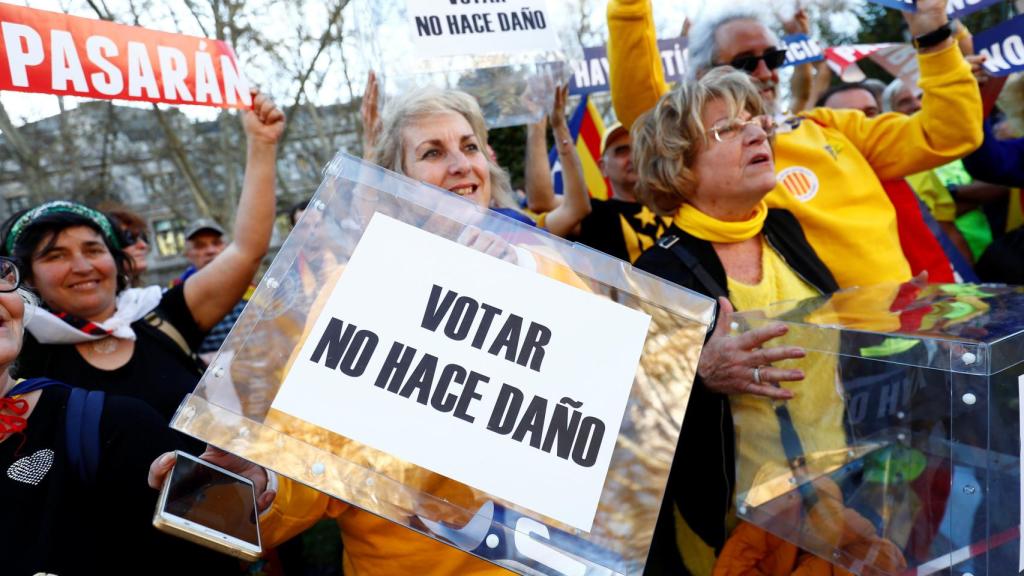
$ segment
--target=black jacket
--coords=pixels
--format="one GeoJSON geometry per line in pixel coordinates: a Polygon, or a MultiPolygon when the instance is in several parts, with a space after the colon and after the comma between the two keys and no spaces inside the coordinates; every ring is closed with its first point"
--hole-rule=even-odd
{"type": "MultiPolygon", "coordinates": [[[[674,503],[690,528],[718,555],[727,539],[725,520],[734,498],[735,454],[733,423],[727,396],[709,391],[698,376],[692,389],[649,558],[646,574],[687,574],[686,569],[680,565],[676,543],[674,514],[670,504],[674,503]]],[[[726,273],[711,243],[697,238],[673,225],[657,243],[641,255],[634,266],[670,281],[710,297],[728,296],[726,273]]],[[[796,218],[787,210],[771,209],[762,228],[767,242],[802,279],[824,294],[836,291],[838,286],[833,276],[808,243],[796,218]]]]}

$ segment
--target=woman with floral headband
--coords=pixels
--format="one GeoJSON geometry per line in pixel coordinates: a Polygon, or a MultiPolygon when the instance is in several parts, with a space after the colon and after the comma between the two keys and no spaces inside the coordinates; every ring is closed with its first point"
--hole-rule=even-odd
{"type": "Polygon", "coordinates": [[[253,108],[242,115],[248,146],[245,180],[236,215],[235,241],[207,266],[181,285],[164,292],[158,287],[128,288],[132,262],[123,250],[121,236],[106,215],[82,205],[64,201],[49,202],[13,216],[4,227],[4,249],[21,267],[25,283],[44,303],[28,325],[17,374],[24,377],[46,376],[77,386],[140,398],[169,421],[185,395],[193,390],[200,374],[191,353],[209,330],[235,305],[245,292],[269,246],[275,211],[274,179],[277,144],[284,127],[284,114],[264,95],[254,94],[253,108]]]}

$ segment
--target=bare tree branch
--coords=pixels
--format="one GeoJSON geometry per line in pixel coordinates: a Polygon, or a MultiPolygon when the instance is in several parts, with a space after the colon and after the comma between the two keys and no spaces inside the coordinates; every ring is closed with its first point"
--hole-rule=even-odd
{"type": "Polygon", "coordinates": [[[38,156],[19,131],[12,123],[4,105],[0,101],[0,130],[4,134],[6,144],[13,152],[26,176],[25,183],[29,190],[33,203],[40,203],[49,198],[53,198],[57,196],[56,192],[39,163],[38,156]]]}
{"type": "MultiPolygon", "coordinates": [[[[339,0],[333,11],[330,13],[324,33],[321,37],[319,45],[316,52],[309,62],[308,66],[299,79],[299,86],[294,100],[287,113],[288,118],[293,116],[300,105],[305,92],[305,86],[310,76],[313,72],[320,57],[331,44],[335,37],[331,32],[332,28],[336,26],[340,21],[341,12],[348,4],[349,0],[339,0]]],[[[289,130],[293,123],[288,123],[285,128],[280,140],[282,145],[287,141],[289,130]]]]}
{"type": "Polygon", "coordinates": [[[153,111],[166,137],[169,150],[175,163],[184,176],[195,201],[199,212],[206,217],[213,217],[210,205],[210,194],[198,178],[188,158],[187,151],[162,111],[153,103],[153,111]]]}

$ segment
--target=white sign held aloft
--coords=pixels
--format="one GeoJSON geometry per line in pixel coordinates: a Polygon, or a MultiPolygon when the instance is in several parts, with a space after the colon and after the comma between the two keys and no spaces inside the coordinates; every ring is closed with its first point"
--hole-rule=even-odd
{"type": "MultiPolygon", "coordinates": [[[[578,529],[590,532],[650,322],[650,316],[533,271],[536,261],[511,264],[378,213],[372,219],[273,402],[273,408],[578,529]]],[[[516,249],[520,261],[536,259],[528,249],[516,249]]],[[[567,267],[565,281],[575,277],[567,267]]]]}
{"type": "Polygon", "coordinates": [[[545,0],[407,0],[407,11],[418,56],[425,58],[465,55],[543,51],[559,51],[560,44],[545,0]]]}

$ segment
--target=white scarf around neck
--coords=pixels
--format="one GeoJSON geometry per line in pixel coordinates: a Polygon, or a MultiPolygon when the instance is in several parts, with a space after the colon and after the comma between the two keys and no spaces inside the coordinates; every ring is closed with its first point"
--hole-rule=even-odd
{"type": "MultiPolygon", "coordinates": [[[[104,321],[94,323],[108,332],[110,336],[126,340],[136,340],[136,335],[130,325],[147,315],[159,305],[164,291],[156,285],[143,288],[132,288],[124,290],[117,296],[115,314],[104,321]]],[[[25,328],[42,344],[75,344],[93,341],[107,337],[107,335],[95,335],[86,333],[72,326],[51,312],[41,307],[36,308],[25,328]]]]}

